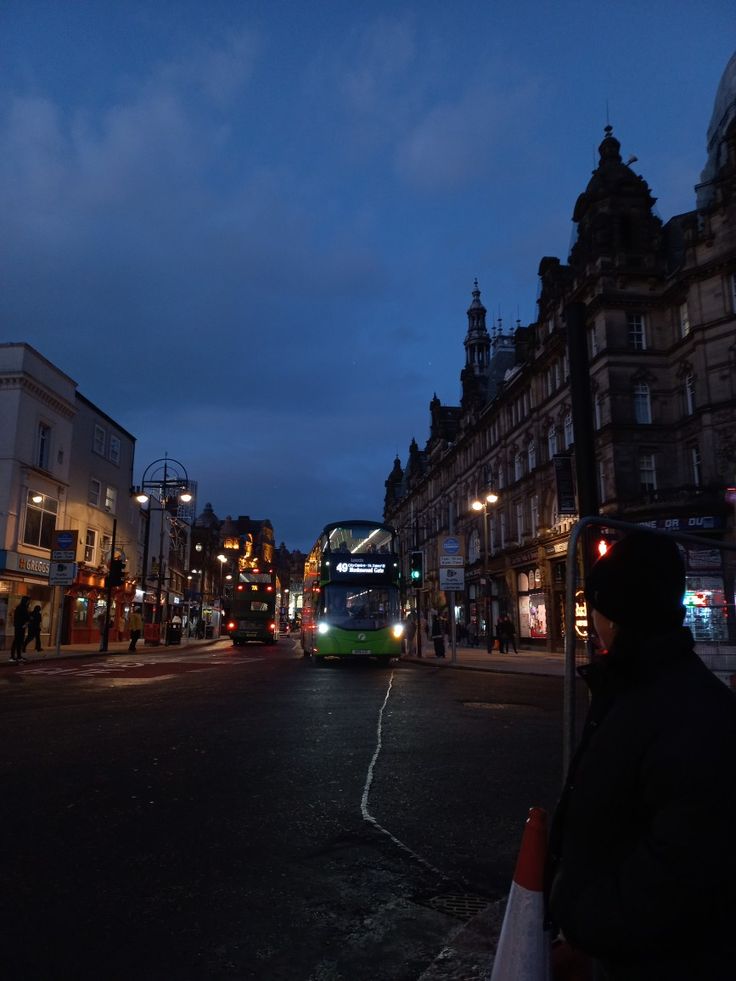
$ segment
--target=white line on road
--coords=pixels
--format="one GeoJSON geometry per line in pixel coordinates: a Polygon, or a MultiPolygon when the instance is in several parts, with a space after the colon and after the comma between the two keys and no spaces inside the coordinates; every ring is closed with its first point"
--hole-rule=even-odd
{"type": "Polygon", "coordinates": [[[398,839],[378,822],[368,809],[368,800],[373,777],[374,768],[380,754],[382,746],[382,728],[383,716],[392,688],[394,674],[392,670],[386,694],[379,713],[377,727],[377,744],[371,761],[368,770],[361,801],[361,811],[363,819],[389,838],[395,845],[407,853],[415,860],[435,874],[443,878],[447,877],[429,862],[398,839]]]}

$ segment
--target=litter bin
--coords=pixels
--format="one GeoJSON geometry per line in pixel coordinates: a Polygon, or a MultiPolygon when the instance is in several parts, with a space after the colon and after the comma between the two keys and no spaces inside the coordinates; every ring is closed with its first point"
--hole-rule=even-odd
{"type": "Polygon", "coordinates": [[[169,623],[166,629],[166,645],[173,645],[181,643],[181,625],[177,624],[169,623]]]}

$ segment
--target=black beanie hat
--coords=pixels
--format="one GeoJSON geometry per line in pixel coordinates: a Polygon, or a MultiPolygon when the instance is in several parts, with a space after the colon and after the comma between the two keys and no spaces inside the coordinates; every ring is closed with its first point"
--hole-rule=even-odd
{"type": "Polygon", "coordinates": [[[618,541],[593,565],[586,579],[585,594],[588,604],[617,624],[634,628],[641,633],[651,633],[681,625],[684,618],[685,566],[676,542],[672,539],[649,531],[637,530],[618,541]]]}

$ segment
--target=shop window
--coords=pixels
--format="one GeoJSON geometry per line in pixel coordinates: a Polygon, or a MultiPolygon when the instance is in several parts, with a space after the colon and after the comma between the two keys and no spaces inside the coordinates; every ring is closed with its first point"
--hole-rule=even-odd
{"type": "Polygon", "coordinates": [[[519,592],[529,592],[529,578],[527,573],[519,573],[518,575],[517,584],[519,592]]]}
{"type": "Polygon", "coordinates": [[[74,605],[73,616],[74,623],[78,625],[86,625],[88,615],[89,601],[87,598],[77,597],[74,605]]]}
{"type": "Polygon", "coordinates": [[[53,532],[55,528],[58,506],[58,502],[38,491],[28,490],[27,494],[25,524],[23,539],[24,544],[51,550],[53,532]]]}

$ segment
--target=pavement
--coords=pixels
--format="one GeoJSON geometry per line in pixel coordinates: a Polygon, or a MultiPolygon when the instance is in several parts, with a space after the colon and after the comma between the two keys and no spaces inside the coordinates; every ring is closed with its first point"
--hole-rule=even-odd
{"type": "Polygon", "coordinates": [[[565,666],[563,653],[549,652],[540,648],[519,647],[518,653],[502,653],[498,651],[489,652],[482,647],[457,646],[453,653],[450,644],[446,644],[446,653],[444,658],[435,657],[432,641],[423,641],[422,656],[403,654],[402,660],[435,667],[510,673],[535,674],[564,676],[565,666]]]}
{"type": "MultiPolygon", "coordinates": [[[[57,653],[56,647],[48,648],[39,653],[29,648],[23,655],[27,663],[52,662],[64,659],[123,654],[129,654],[129,640],[109,642],[107,652],[100,651],[99,641],[92,644],[77,644],[61,645],[57,653]]],[[[231,642],[228,637],[206,639],[182,638],[181,644],[171,645],[155,645],[138,642],[135,654],[166,653],[177,653],[230,646],[231,642]]],[[[0,650],[0,664],[13,666],[10,660],[10,637],[7,637],[5,649],[0,650]]]]}
{"type": "MultiPolygon", "coordinates": [[[[445,659],[435,657],[432,641],[423,641],[422,656],[406,654],[400,659],[423,666],[507,673],[534,674],[564,676],[564,657],[562,653],[551,653],[541,649],[520,647],[518,653],[503,654],[497,651],[489,652],[482,647],[457,646],[454,652],[448,642],[445,659]]],[[[176,645],[154,645],[138,642],[135,654],[170,653],[184,653],[230,646],[230,639],[226,637],[200,639],[183,637],[181,643],[176,645]]],[[[57,661],[63,659],[106,655],[97,643],[62,645],[57,652],[55,647],[38,653],[30,649],[24,655],[28,663],[57,661]]],[[[128,641],[109,641],[107,655],[128,654],[128,641]]],[[[10,638],[7,638],[6,650],[0,650],[0,664],[11,665],[9,651],[10,638]]]]}

